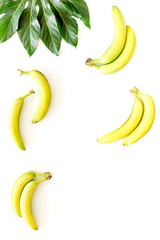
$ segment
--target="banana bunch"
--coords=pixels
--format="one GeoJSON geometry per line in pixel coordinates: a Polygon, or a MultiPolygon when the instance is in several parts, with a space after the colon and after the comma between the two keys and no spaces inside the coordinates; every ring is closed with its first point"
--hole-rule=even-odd
{"type": "Polygon", "coordinates": [[[128,63],[132,56],[135,48],[136,39],[135,34],[131,27],[126,25],[123,15],[119,8],[115,6],[112,7],[112,12],[114,24],[115,34],[114,32],[114,37],[112,43],[105,53],[99,58],[94,60],[90,58],[89,57],[86,61],[86,65],[91,66],[98,69],[101,73],[108,74],[113,73],[119,70],[125,66],[128,63]]]}
{"type": "MultiPolygon", "coordinates": [[[[20,75],[27,75],[34,79],[37,84],[38,88],[39,96],[39,102],[36,110],[32,120],[32,123],[36,123],[43,119],[48,111],[50,105],[51,99],[51,90],[48,81],[42,73],[36,70],[26,71],[18,70],[20,71],[20,75]]],[[[35,91],[31,90],[26,95],[16,98],[13,103],[10,111],[9,120],[9,128],[11,137],[13,141],[21,150],[25,150],[26,149],[20,132],[19,125],[19,120],[24,101],[25,98],[34,92],[35,91]]]]}
{"type": "Polygon", "coordinates": [[[39,230],[38,229],[36,222],[32,213],[32,206],[31,208],[32,200],[33,196],[35,191],[39,184],[40,183],[46,180],[47,180],[51,179],[52,175],[48,172],[44,173],[37,173],[32,171],[28,171],[20,176],[16,181],[12,189],[11,198],[11,203],[13,211],[15,212],[17,216],[22,217],[28,226],[35,230],[39,230]]]}
{"type": "Polygon", "coordinates": [[[154,121],[155,115],[155,105],[153,100],[151,96],[147,94],[145,94],[141,93],[136,87],[131,90],[131,92],[134,97],[134,101],[133,105],[132,110],[129,117],[124,124],[114,131],[111,132],[104,135],[96,140],[100,143],[111,143],[119,140],[123,138],[125,138],[123,142],[123,145],[127,146],[128,145],[136,142],[144,136],[150,129],[154,121]]]}

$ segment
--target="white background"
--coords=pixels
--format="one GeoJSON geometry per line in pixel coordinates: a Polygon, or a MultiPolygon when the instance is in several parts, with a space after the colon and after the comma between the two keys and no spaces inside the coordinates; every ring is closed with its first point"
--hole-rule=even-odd
{"type": "Polygon", "coordinates": [[[95,1],[87,0],[90,11],[92,30],[87,29],[79,20],[79,42],[76,49],[63,41],[59,57],[54,56],[40,41],[36,51],[32,57],[28,56],[16,34],[8,41],[0,45],[1,87],[0,94],[1,109],[0,128],[1,179],[0,184],[1,194],[0,203],[1,225],[0,236],[6,239],[13,238],[19,240],[33,239],[76,240],[115,240],[119,239],[126,240],[160,240],[160,159],[159,154],[160,144],[159,140],[160,126],[160,81],[159,74],[160,62],[159,58],[160,48],[160,29],[159,0],[152,1],[136,0],[132,1],[122,0],[118,1],[104,0],[95,1]],[[156,104],[156,115],[154,123],[147,135],[136,143],[126,147],[122,146],[123,140],[110,144],[102,145],[97,143],[97,138],[106,133],[120,126],[129,116],[133,102],[133,97],[129,90],[135,86],[143,93],[151,94],[156,104]],[[88,57],[97,58],[108,48],[112,41],[114,34],[114,29],[112,15],[112,8],[113,4],[120,8],[125,18],[127,25],[131,26],[135,32],[137,40],[135,52],[130,62],[119,72],[109,75],[103,75],[98,70],[90,68],[84,64],[88,57]],[[33,211],[39,230],[35,231],[29,228],[22,219],[16,216],[12,210],[10,200],[12,187],[16,179],[27,170],[40,172],[51,171],[53,178],[40,184],[35,193],[33,200],[33,211]],[[32,118],[38,103],[38,96],[37,87],[32,79],[24,76],[20,77],[17,71],[18,67],[24,70],[38,69],[46,76],[50,84],[53,96],[49,112],[43,120],[35,125],[31,123],[32,118]],[[14,99],[32,89],[37,92],[25,100],[20,119],[20,128],[27,150],[23,152],[15,146],[10,138],[8,126],[8,117],[10,108],[14,99]]]}

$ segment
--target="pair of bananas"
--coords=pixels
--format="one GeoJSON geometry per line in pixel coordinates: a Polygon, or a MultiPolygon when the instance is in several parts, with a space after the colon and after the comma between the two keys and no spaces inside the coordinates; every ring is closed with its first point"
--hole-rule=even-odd
{"type": "MultiPolygon", "coordinates": [[[[36,123],[43,119],[46,114],[48,111],[50,105],[51,99],[51,90],[48,81],[42,73],[36,70],[26,71],[18,70],[20,71],[20,75],[27,75],[34,79],[37,84],[38,88],[39,96],[39,102],[36,110],[32,120],[32,123],[36,123]]],[[[33,89],[23,96],[19,97],[15,99],[11,108],[9,118],[9,128],[11,137],[13,141],[20,149],[25,150],[26,148],[25,146],[20,132],[19,123],[20,114],[23,106],[24,100],[26,97],[34,93],[33,89]]]]}
{"type": "Polygon", "coordinates": [[[15,212],[17,216],[22,217],[28,226],[35,230],[39,230],[38,229],[36,222],[32,213],[32,209],[31,205],[33,196],[39,184],[40,183],[46,180],[47,180],[51,179],[52,175],[48,172],[44,173],[37,173],[32,171],[28,171],[20,176],[16,181],[12,189],[11,198],[11,202],[13,211],[15,212]]]}
{"type": "Polygon", "coordinates": [[[114,36],[112,43],[105,53],[99,58],[94,60],[90,58],[89,57],[86,61],[86,65],[91,66],[98,69],[101,73],[108,74],[113,73],[119,70],[125,66],[128,63],[132,56],[135,48],[136,39],[135,34],[131,27],[130,26],[126,26],[125,21],[125,20],[122,13],[118,7],[114,6],[112,8],[112,12],[114,24],[115,33],[114,36]]]}
{"type": "Polygon", "coordinates": [[[111,132],[99,138],[98,137],[98,142],[101,143],[111,143],[119,140],[123,138],[125,138],[123,144],[124,145],[126,146],[130,144],[134,143],[143,137],[150,129],[154,121],[155,115],[155,105],[154,101],[150,95],[141,93],[136,87],[131,90],[131,92],[134,96],[134,101],[131,113],[129,117],[125,123],[120,127],[114,131],[111,132]]]}

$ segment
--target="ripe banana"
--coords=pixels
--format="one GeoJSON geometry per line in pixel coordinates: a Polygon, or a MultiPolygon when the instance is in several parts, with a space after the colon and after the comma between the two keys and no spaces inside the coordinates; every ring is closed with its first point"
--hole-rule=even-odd
{"type": "Polygon", "coordinates": [[[26,185],[23,190],[21,196],[20,202],[22,217],[28,226],[35,230],[38,230],[38,228],[33,215],[32,212],[32,208],[31,206],[32,202],[32,198],[36,189],[41,182],[50,179],[52,177],[50,173],[45,173],[45,175],[44,177],[37,180],[32,180],[27,184],[26,185]]]}
{"type": "Polygon", "coordinates": [[[143,104],[141,100],[138,97],[136,93],[133,93],[134,97],[134,101],[131,113],[129,117],[123,125],[119,128],[114,131],[107,134],[106,134],[98,139],[98,142],[101,143],[111,143],[119,140],[123,138],[133,131],[136,128],[140,121],[142,117],[143,113],[143,104]]]}
{"type": "Polygon", "coordinates": [[[113,41],[109,48],[108,49],[100,58],[93,60],[89,58],[86,60],[86,64],[90,66],[93,64],[107,64],[111,62],[117,58],[121,52],[124,47],[126,39],[126,26],[124,18],[119,8],[115,6],[112,7],[112,12],[114,24],[115,33],[114,36],[113,41]]]}
{"type": "Polygon", "coordinates": [[[22,138],[21,135],[19,127],[19,120],[21,111],[24,101],[25,98],[31,94],[32,94],[35,92],[32,90],[28,92],[28,93],[21,97],[19,97],[16,99],[14,101],[10,111],[9,120],[9,128],[11,137],[13,141],[20,149],[24,150],[26,149],[22,138]]]}
{"type": "Polygon", "coordinates": [[[43,119],[46,114],[48,111],[50,105],[51,99],[51,91],[50,86],[47,79],[45,77],[42,73],[36,70],[26,71],[18,70],[20,71],[20,75],[27,75],[34,79],[37,84],[39,93],[39,101],[38,106],[32,120],[32,123],[36,123],[43,119]]]}
{"type": "Polygon", "coordinates": [[[95,68],[96,68],[102,72],[102,73],[107,74],[113,73],[119,70],[125,66],[128,63],[132,56],[135,48],[136,39],[135,34],[131,27],[129,26],[127,26],[126,29],[126,42],[124,47],[120,55],[112,62],[108,64],[99,66],[94,64],[91,65],[95,68]]]}
{"type": "Polygon", "coordinates": [[[34,178],[37,177],[44,177],[44,173],[36,173],[32,171],[29,171],[23,174],[18,178],[14,184],[13,189],[12,187],[11,200],[12,208],[15,213],[20,217],[22,217],[20,207],[20,198],[25,185],[34,178]]]}
{"type": "Polygon", "coordinates": [[[137,141],[145,135],[150,129],[154,121],[155,115],[155,105],[154,101],[151,96],[147,94],[143,94],[140,92],[139,92],[137,88],[135,88],[130,91],[134,92],[139,95],[143,103],[144,107],[144,111],[143,116],[139,124],[134,131],[129,134],[125,139],[123,143],[125,146],[133,143],[137,141]]]}

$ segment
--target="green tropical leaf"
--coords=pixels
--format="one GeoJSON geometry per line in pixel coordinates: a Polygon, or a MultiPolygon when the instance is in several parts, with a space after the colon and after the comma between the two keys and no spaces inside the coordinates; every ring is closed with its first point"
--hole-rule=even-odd
{"type": "Polygon", "coordinates": [[[56,55],[58,55],[61,44],[62,38],[68,43],[73,46],[77,46],[78,40],[78,25],[75,17],[81,19],[87,27],[90,27],[89,17],[89,13],[87,5],[84,0],[0,0],[0,43],[7,41],[10,38],[18,31],[19,38],[27,52],[31,56],[36,50],[39,38],[40,38],[49,50],[56,55]]]}
{"type": "Polygon", "coordinates": [[[71,12],[73,16],[82,20],[82,17],[79,12],[74,6],[71,2],[62,0],[61,1],[66,8],[71,12]]]}
{"type": "Polygon", "coordinates": [[[61,34],[64,40],[71,45],[76,46],[77,46],[78,40],[78,25],[75,19],[73,18],[72,17],[71,13],[67,10],[61,2],[56,0],[49,0],[52,11],[54,12],[56,16],[59,20],[61,28],[61,34]]]}
{"type": "Polygon", "coordinates": [[[24,47],[27,51],[30,56],[34,53],[37,47],[38,41],[40,34],[40,25],[37,19],[36,2],[36,0],[30,0],[30,1],[27,8],[24,10],[19,21],[19,25],[18,34],[21,41],[24,47]]]}
{"type": "Polygon", "coordinates": [[[60,49],[61,41],[62,38],[60,33],[59,30],[55,15],[53,13],[47,5],[47,1],[45,0],[39,0],[40,4],[39,6],[40,8],[38,18],[39,21],[41,26],[41,32],[40,37],[43,42],[50,51],[56,55],[58,55],[59,49],[60,49]]]}
{"type": "Polygon", "coordinates": [[[12,37],[17,30],[18,28],[18,22],[22,12],[23,11],[25,6],[26,0],[14,0],[16,1],[3,0],[0,4],[0,15],[2,15],[2,17],[0,19],[0,42],[3,42],[7,40],[12,37]]]}
{"type": "Polygon", "coordinates": [[[61,1],[67,8],[72,14],[74,16],[82,20],[87,27],[89,28],[91,27],[90,24],[90,19],[89,10],[87,5],[85,1],[83,0],[61,0],[61,1]]]}

